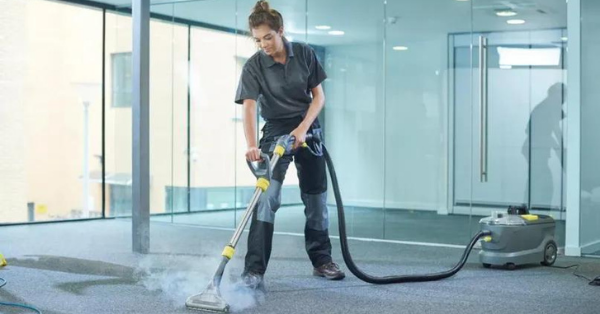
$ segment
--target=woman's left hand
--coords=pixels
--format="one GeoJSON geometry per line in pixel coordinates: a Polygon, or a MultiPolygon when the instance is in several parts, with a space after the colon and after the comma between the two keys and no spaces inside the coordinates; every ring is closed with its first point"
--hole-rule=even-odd
{"type": "Polygon", "coordinates": [[[293,150],[299,147],[305,142],[306,138],[306,134],[308,130],[306,129],[301,125],[300,125],[290,133],[290,135],[295,137],[295,141],[293,146],[293,150]]]}

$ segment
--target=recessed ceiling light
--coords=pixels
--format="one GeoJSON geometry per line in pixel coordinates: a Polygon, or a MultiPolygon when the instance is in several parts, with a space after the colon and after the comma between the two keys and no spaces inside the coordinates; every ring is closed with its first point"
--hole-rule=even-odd
{"type": "Polygon", "coordinates": [[[561,37],[561,40],[564,41],[568,41],[568,37],[561,37]]]}
{"type": "Polygon", "coordinates": [[[517,13],[511,10],[501,10],[496,12],[496,15],[500,17],[509,17],[517,15],[517,13]]]}
{"type": "Polygon", "coordinates": [[[315,26],[316,29],[323,30],[327,30],[331,29],[331,26],[327,25],[319,25],[315,26]]]}
{"type": "Polygon", "coordinates": [[[468,0],[455,0],[458,2],[466,2],[470,0],[468,0]]]}
{"type": "Polygon", "coordinates": [[[525,22],[525,20],[519,19],[510,19],[512,20],[507,20],[506,22],[507,24],[516,25],[524,24],[525,22]]]}
{"type": "Polygon", "coordinates": [[[500,65],[499,68],[502,69],[512,69],[512,66],[510,65],[500,65]]]}
{"type": "Polygon", "coordinates": [[[329,31],[328,34],[336,36],[340,36],[345,34],[345,32],[344,31],[334,30],[333,31],[329,31]]]}
{"type": "Polygon", "coordinates": [[[400,51],[404,51],[408,50],[408,47],[404,46],[395,46],[394,45],[393,50],[400,51]]]}

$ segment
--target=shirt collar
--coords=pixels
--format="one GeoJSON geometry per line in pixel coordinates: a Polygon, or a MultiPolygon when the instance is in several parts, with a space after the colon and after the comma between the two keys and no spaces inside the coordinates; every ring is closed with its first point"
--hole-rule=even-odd
{"type": "MultiPolygon", "coordinates": [[[[288,58],[288,62],[290,57],[294,57],[292,43],[288,41],[285,37],[281,38],[283,39],[284,46],[286,50],[288,58]]],[[[270,67],[276,64],[275,60],[270,56],[261,51],[261,56],[267,67],[270,67]]]]}

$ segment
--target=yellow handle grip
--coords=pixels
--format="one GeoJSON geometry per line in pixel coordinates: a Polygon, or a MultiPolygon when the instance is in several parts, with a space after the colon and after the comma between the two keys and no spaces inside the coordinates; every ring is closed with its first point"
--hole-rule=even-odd
{"type": "Polygon", "coordinates": [[[277,145],[274,150],[273,153],[276,155],[280,156],[280,157],[284,155],[285,151],[285,147],[281,146],[282,145],[277,145]]]}
{"type": "Polygon", "coordinates": [[[270,184],[269,180],[265,178],[259,178],[256,183],[256,187],[261,189],[263,193],[264,192],[268,189],[268,188],[270,184]]]}
{"type": "Polygon", "coordinates": [[[230,247],[229,245],[225,247],[221,255],[231,260],[234,254],[235,254],[235,250],[231,245],[230,247]]]}

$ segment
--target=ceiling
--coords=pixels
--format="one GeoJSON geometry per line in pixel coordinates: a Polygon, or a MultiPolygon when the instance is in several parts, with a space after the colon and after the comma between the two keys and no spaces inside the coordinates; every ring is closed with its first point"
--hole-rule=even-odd
{"type": "MultiPolygon", "coordinates": [[[[567,23],[567,9],[566,0],[474,0],[468,1],[446,0],[388,0],[384,8],[383,0],[378,2],[363,0],[270,0],[271,6],[282,13],[287,34],[297,40],[307,40],[312,43],[322,45],[361,44],[372,42],[381,42],[385,31],[385,39],[394,42],[412,42],[422,40],[435,36],[446,36],[450,33],[459,33],[489,31],[497,32],[565,28],[567,23]],[[333,29],[345,31],[344,36],[332,36],[325,31],[316,29],[315,25],[330,25],[333,29]],[[510,18],[496,16],[496,10],[512,9],[518,15],[510,18]],[[505,22],[509,19],[524,19],[526,24],[518,25],[510,25],[505,22]]],[[[152,0],[152,12],[246,31],[246,18],[256,0],[152,0]]],[[[125,7],[131,6],[131,0],[96,0],[94,1],[125,7]]]]}

